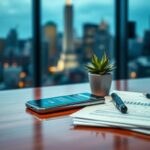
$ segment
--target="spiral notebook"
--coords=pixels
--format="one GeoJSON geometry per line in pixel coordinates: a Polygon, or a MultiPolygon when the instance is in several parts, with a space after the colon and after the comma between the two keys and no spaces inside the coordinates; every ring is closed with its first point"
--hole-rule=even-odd
{"type": "Polygon", "coordinates": [[[106,104],[87,107],[71,115],[73,118],[73,124],[76,125],[86,125],[108,127],[115,127],[127,129],[147,134],[150,134],[150,130],[149,132],[150,126],[150,100],[145,97],[143,93],[132,92],[118,91],[112,91],[118,94],[124,102],[128,108],[128,110],[127,114],[123,114],[119,111],[116,108],[112,102],[111,97],[106,97],[106,104]]]}

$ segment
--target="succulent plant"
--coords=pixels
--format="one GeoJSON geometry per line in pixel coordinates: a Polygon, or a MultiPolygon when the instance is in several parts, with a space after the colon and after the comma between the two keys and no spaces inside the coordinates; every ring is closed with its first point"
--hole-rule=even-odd
{"type": "Polygon", "coordinates": [[[85,66],[88,71],[89,72],[93,74],[97,74],[102,75],[107,74],[111,72],[115,69],[115,65],[111,63],[110,62],[108,57],[104,51],[102,58],[100,58],[102,59],[98,58],[94,53],[91,59],[91,62],[85,65],[85,66]]]}

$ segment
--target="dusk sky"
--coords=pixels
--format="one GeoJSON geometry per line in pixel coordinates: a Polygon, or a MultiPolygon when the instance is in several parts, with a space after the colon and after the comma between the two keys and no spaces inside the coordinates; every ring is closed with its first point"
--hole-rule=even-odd
{"type": "MultiPolygon", "coordinates": [[[[31,10],[31,0],[0,0],[0,37],[6,37],[10,28],[17,28],[18,33],[20,38],[26,38],[31,37],[32,33],[31,10]]],[[[73,0],[74,10],[74,28],[76,32],[77,35],[81,36],[82,34],[82,28],[84,23],[95,23],[99,24],[102,19],[106,20],[110,26],[110,31],[113,35],[114,33],[114,0],[95,0],[97,1],[91,0],[73,0]]],[[[143,36],[143,34],[144,30],[150,28],[150,0],[129,0],[129,20],[136,21],[137,29],[137,34],[141,36],[143,36]]],[[[57,25],[58,31],[64,32],[63,31],[63,19],[65,0],[41,0],[42,2],[42,24],[46,23],[48,21],[52,21],[56,23],[57,25]]]]}

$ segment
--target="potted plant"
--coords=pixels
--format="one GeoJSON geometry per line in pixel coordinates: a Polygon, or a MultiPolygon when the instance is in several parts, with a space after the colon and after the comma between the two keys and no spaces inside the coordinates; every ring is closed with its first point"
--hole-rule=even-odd
{"type": "Polygon", "coordinates": [[[100,58],[102,59],[98,58],[94,53],[91,59],[91,62],[86,65],[85,66],[89,73],[88,73],[90,85],[92,94],[96,95],[97,96],[105,96],[109,94],[109,92],[111,85],[112,79],[112,75],[111,73],[115,68],[114,64],[111,64],[108,57],[107,56],[105,52],[104,52],[102,57],[100,58]]]}

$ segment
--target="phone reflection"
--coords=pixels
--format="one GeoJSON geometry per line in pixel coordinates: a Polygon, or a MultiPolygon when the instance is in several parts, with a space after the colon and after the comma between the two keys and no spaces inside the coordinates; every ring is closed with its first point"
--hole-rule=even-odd
{"type": "Polygon", "coordinates": [[[26,111],[27,113],[33,116],[37,119],[41,121],[44,120],[48,120],[49,119],[61,117],[72,114],[73,113],[76,111],[80,110],[78,109],[72,109],[65,111],[60,111],[52,113],[43,114],[39,114],[35,112],[30,109],[27,108],[26,111]]]}

